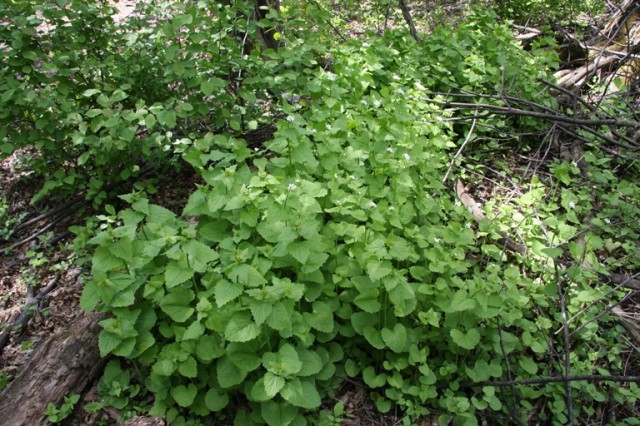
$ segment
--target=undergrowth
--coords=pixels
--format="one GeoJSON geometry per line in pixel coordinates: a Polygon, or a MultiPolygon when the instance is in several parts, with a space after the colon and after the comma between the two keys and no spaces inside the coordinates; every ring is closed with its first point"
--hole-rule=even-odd
{"type": "MultiPolygon", "coordinates": [[[[156,22],[134,21],[116,30],[101,2],[67,2],[72,8],[22,1],[2,8],[12,14],[10,24],[3,24],[2,149],[7,153],[30,145],[38,150],[33,165],[49,179],[36,199],[53,191],[84,191],[97,205],[107,198],[108,181],[129,179],[147,163],[174,163],[193,168],[202,179],[179,215],[148,200],[143,190],[119,196],[129,206],[118,211],[109,204],[102,219],[77,229],[76,248],[91,250],[91,280],[82,292],[81,307],[108,313],[99,341],[102,356],[113,355],[100,386],[104,404],[130,411],[136,396],[153,394],[151,414],[165,417],[170,424],[200,424],[216,416],[240,425],[326,423],[337,419],[320,412],[325,402],[345,379],[365,383],[380,413],[400,408],[407,424],[434,412],[442,424],[475,424],[484,419],[566,424],[570,417],[593,418],[602,403],[620,404],[619,424],[636,424],[637,384],[581,381],[504,386],[492,382],[566,376],[618,374],[626,369],[621,354],[631,347],[614,315],[602,315],[602,306],[624,294],[604,279],[609,273],[639,270],[637,163],[620,174],[595,146],[586,150],[583,168],[562,161],[551,165],[552,177],[522,182],[528,191],[514,199],[484,206],[490,218],[478,222],[451,190],[451,182],[461,175],[452,156],[465,140],[471,142],[460,162],[482,161],[474,152],[523,143],[517,132],[543,132],[545,125],[530,118],[481,117],[475,127],[446,104],[448,93],[484,94],[508,93],[555,109],[556,103],[538,80],[556,59],[541,50],[523,51],[491,13],[478,11],[454,31],[439,27],[419,45],[401,30],[330,46],[324,10],[284,8],[256,23],[250,3],[236,2],[233,7],[205,1],[194,4],[150,4],[156,22]],[[277,25],[281,49],[262,51],[248,36],[268,25],[277,25]],[[271,139],[258,145],[244,135],[265,123],[278,125],[271,139]],[[68,20],[36,39],[37,11],[52,20],[68,20]],[[526,255],[508,252],[502,241],[505,234],[526,245],[526,255]],[[314,11],[321,18],[309,26],[314,11]],[[569,340],[561,328],[568,323],[569,340]]],[[[537,142],[532,137],[524,141],[532,149],[537,142]]]]}

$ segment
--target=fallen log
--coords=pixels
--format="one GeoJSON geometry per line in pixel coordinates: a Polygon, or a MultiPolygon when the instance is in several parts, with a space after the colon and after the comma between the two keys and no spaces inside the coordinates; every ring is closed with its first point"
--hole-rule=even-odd
{"type": "Polygon", "coordinates": [[[73,322],[64,329],[42,342],[34,351],[27,365],[21,373],[0,395],[0,423],[8,425],[46,425],[45,411],[48,404],[52,403],[59,407],[66,396],[75,393],[79,394],[98,377],[104,366],[104,359],[99,358],[98,339],[100,328],[98,323],[104,316],[95,312],[88,314],[80,312],[73,322]]]}

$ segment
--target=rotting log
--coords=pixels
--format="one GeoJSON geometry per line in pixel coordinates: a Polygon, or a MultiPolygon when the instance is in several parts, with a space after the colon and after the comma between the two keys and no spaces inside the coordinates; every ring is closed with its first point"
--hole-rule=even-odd
{"type": "Polygon", "coordinates": [[[8,425],[39,425],[46,424],[45,411],[48,404],[52,403],[59,407],[67,395],[74,393],[82,393],[102,372],[105,360],[100,357],[98,346],[98,337],[100,329],[98,322],[104,317],[96,312],[88,314],[81,312],[65,329],[48,338],[35,349],[23,371],[0,395],[0,423],[8,425]]]}

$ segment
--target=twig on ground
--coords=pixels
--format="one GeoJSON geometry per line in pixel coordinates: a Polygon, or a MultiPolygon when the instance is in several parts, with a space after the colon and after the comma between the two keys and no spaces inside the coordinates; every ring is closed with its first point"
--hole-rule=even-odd
{"type": "Polygon", "coordinates": [[[449,167],[442,180],[443,183],[445,183],[458,157],[462,152],[467,144],[471,140],[477,122],[474,118],[470,129],[465,140],[456,153],[452,159],[450,163],[449,167]]]}
{"type": "Polygon", "coordinates": [[[33,287],[28,287],[26,301],[17,318],[10,323],[7,327],[0,335],[0,354],[2,353],[10,338],[12,331],[17,328],[24,330],[33,315],[32,309],[40,303],[57,285],[61,277],[61,273],[57,272],[55,276],[49,282],[49,283],[34,296],[34,292],[33,287]]]}

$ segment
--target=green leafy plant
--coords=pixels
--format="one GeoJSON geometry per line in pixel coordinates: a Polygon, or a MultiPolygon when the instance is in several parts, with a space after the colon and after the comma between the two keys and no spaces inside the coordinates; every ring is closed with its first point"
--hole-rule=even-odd
{"type": "Polygon", "coordinates": [[[49,422],[53,424],[61,423],[65,419],[70,416],[79,400],[80,400],[80,394],[72,394],[64,397],[64,401],[60,407],[56,407],[53,403],[49,403],[46,409],[45,414],[49,422]]]}

